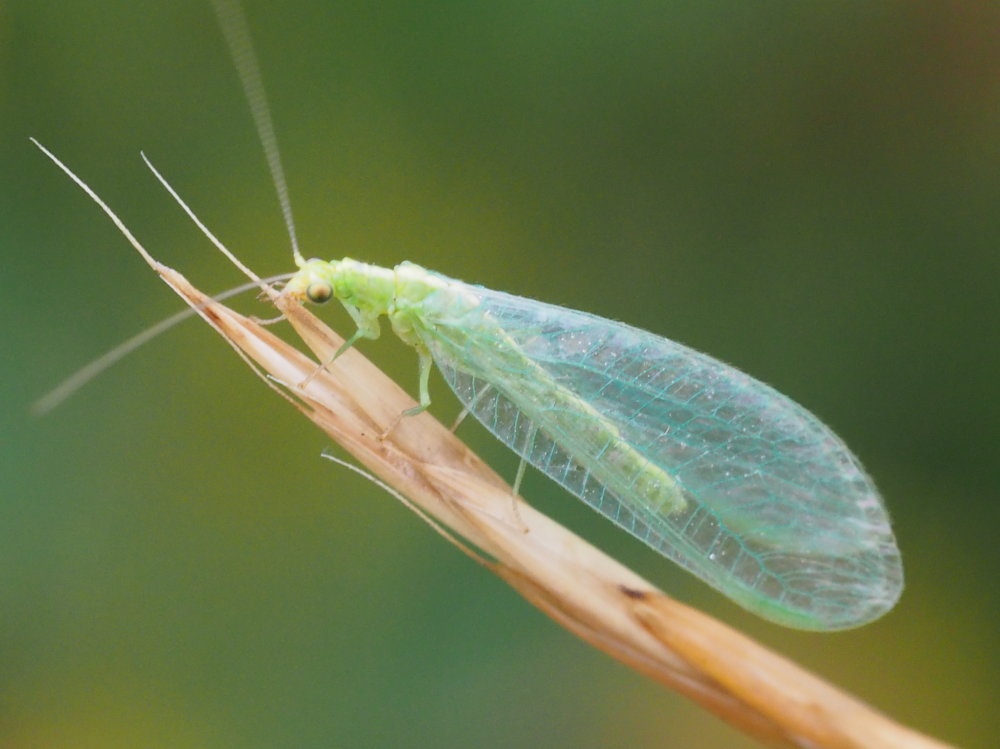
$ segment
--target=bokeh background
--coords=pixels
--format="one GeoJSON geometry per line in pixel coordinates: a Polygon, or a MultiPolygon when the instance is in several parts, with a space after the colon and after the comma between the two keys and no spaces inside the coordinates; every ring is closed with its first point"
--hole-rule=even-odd
{"type": "MultiPolygon", "coordinates": [[[[1000,366],[1000,5],[993,2],[826,1],[358,2],[247,0],[306,254],[392,264],[407,259],[462,279],[631,322],[710,352],[776,386],[827,420],[861,456],[885,493],[905,560],[908,585],[899,607],[871,626],[840,634],[804,634],[750,616],[614,528],[536,473],[526,479],[525,496],[682,599],[730,622],[913,727],[964,746],[992,746],[998,732],[1000,585],[1000,366]]],[[[214,231],[262,275],[291,269],[288,243],[246,106],[211,9],[199,0],[57,2],[14,0],[0,4],[0,308],[3,346],[0,413],[0,747],[751,746],[750,742],[699,709],[575,640],[441,540],[382,491],[319,457],[326,439],[262,386],[208,329],[190,322],[113,368],[44,420],[29,417],[28,404],[78,366],[179,307],[94,205],[27,142],[34,135],[65,159],[108,200],[156,255],[211,292],[242,281],[173,204],[138,159],[143,148],[214,231]]],[[[389,336],[363,349],[404,384],[415,384],[415,356],[389,336]]],[[[470,420],[460,434],[509,476],[517,462],[470,420]]],[[[450,421],[458,406],[438,380],[433,411],[450,421]]],[[[267,314],[251,297],[241,308],[267,314]]]]}

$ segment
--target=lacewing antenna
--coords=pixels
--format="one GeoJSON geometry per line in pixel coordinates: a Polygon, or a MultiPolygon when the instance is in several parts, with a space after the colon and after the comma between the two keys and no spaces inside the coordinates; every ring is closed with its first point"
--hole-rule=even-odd
{"type": "MultiPolygon", "coordinates": [[[[47,393],[33,403],[30,410],[35,416],[43,416],[52,411],[85,385],[115,364],[150,341],[198,313],[198,309],[187,307],[134,336],[81,367],[47,393]]],[[[219,293],[211,297],[215,301],[222,301],[236,295],[259,287],[259,282],[249,282],[219,293]]],[[[260,280],[265,284],[285,280],[294,274],[285,273],[260,280]]]]}
{"type": "Polygon", "coordinates": [[[238,2],[231,0],[211,0],[251,111],[258,137],[264,151],[268,166],[281,208],[291,244],[296,265],[302,266],[304,259],[299,249],[289,193],[265,88],[252,42],[250,30],[244,13],[238,2]]]}

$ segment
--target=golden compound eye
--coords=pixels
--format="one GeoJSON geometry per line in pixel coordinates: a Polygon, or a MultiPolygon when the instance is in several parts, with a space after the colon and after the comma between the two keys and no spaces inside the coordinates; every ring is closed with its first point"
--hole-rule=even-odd
{"type": "Polygon", "coordinates": [[[328,301],[333,295],[333,291],[332,287],[328,282],[322,281],[310,283],[306,290],[306,296],[309,301],[318,304],[322,304],[328,301]]]}

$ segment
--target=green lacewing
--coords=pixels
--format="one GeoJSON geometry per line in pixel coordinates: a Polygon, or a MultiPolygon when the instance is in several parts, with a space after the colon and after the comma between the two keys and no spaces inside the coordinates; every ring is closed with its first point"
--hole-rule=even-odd
{"type": "Polygon", "coordinates": [[[351,260],[328,261],[304,260],[283,293],[316,303],[338,298],[359,328],[344,348],[363,338],[379,337],[379,317],[386,315],[395,333],[420,354],[420,409],[429,405],[428,376],[433,361],[466,409],[510,449],[606,517],[753,612],[782,624],[809,629],[838,629],[861,625],[892,608],[902,589],[901,561],[883,501],[861,464],[841,440],[816,417],[781,393],[727,364],[655,334],[589,314],[464,283],[406,262],[391,270],[351,260]]]}

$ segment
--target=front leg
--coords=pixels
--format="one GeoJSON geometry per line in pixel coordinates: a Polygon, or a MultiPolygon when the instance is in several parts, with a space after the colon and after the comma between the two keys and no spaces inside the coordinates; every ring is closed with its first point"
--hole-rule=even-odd
{"type": "Polygon", "coordinates": [[[363,310],[347,303],[343,305],[357,326],[355,333],[349,337],[323,365],[324,369],[362,338],[374,340],[380,338],[380,326],[378,313],[368,310],[363,310]]]}
{"type": "Polygon", "coordinates": [[[321,372],[325,371],[332,363],[359,340],[363,338],[375,340],[380,337],[380,325],[377,313],[363,310],[348,304],[343,305],[357,326],[357,330],[325,361],[304,380],[300,383],[300,387],[307,385],[321,372]]]}

